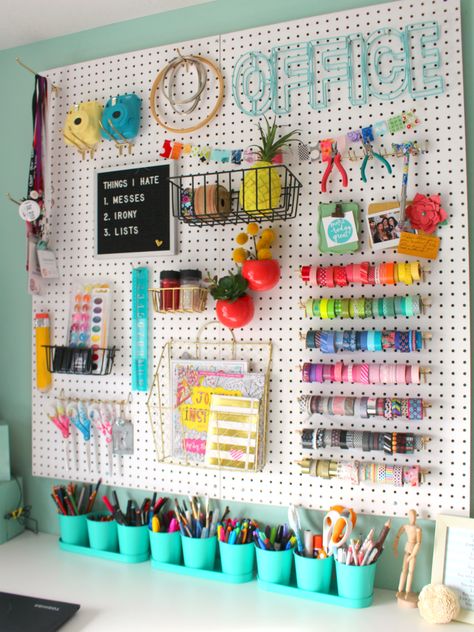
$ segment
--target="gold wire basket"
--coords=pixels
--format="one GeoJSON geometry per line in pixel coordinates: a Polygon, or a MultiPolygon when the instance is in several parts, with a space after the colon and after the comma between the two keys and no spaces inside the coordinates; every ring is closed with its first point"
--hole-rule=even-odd
{"type": "Polygon", "coordinates": [[[202,312],[206,309],[209,292],[209,288],[198,286],[183,286],[176,288],[166,288],[150,289],[154,311],[157,313],[198,313],[202,312]]]}
{"type": "MultiPolygon", "coordinates": [[[[157,462],[208,469],[251,471],[261,471],[265,464],[269,398],[269,387],[273,346],[271,341],[265,342],[255,342],[237,341],[233,330],[227,330],[230,334],[231,340],[221,340],[207,331],[208,327],[216,325],[222,326],[217,320],[207,323],[200,328],[194,341],[169,339],[163,346],[148,398],[147,403],[157,462]],[[263,390],[259,406],[259,417],[257,431],[254,437],[255,445],[255,457],[250,464],[247,460],[244,467],[238,459],[230,464],[228,459],[217,459],[212,465],[204,460],[203,454],[195,454],[187,450],[188,442],[194,442],[196,433],[180,421],[180,412],[173,399],[171,389],[173,365],[175,360],[182,362],[203,361],[210,363],[221,360],[244,361],[248,363],[248,372],[262,374],[263,390]]],[[[201,408],[193,410],[191,405],[191,412],[204,415],[201,408]]],[[[209,420],[209,412],[207,417],[204,435],[207,435],[207,424],[209,420]]],[[[239,432],[236,436],[246,439],[239,432]]]]}

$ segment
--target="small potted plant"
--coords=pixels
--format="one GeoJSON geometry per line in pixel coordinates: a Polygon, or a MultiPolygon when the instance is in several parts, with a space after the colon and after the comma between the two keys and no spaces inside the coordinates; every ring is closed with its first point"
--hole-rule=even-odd
{"type": "Polygon", "coordinates": [[[239,273],[228,272],[230,274],[219,279],[216,277],[208,279],[210,294],[217,300],[216,305],[216,314],[219,321],[225,326],[231,329],[241,328],[250,323],[254,315],[254,305],[252,297],[246,293],[248,286],[247,280],[239,273]]]}
{"type": "Polygon", "coordinates": [[[265,118],[265,130],[259,122],[258,129],[260,137],[260,145],[254,145],[258,159],[245,173],[239,194],[239,202],[242,209],[249,214],[263,214],[270,213],[280,205],[281,185],[281,179],[277,169],[272,163],[273,159],[286,147],[292,142],[298,140],[294,137],[301,132],[293,130],[282,136],[277,138],[278,127],[275,118],[272,124],[265,118]]]}
{"type": "Polygon", "coordinates": [[[238,234],[235,240],[239,246],[233,251],[233,258],[234,262],[242,266],[241,271],[242,276],[248,283],[248,288],[253,291],[259,292],[271,290],[277,285],[280,279],[280,268],[278,260],[272,258],[271,247],[275,240],[275,232],[270,228],[264,229],[259,236],[259,226],[255,223],[250,223],[247,227],[246,231],[238,234]],[[253,252],[244,247],[249,241],[253,243],[253,252]]]}

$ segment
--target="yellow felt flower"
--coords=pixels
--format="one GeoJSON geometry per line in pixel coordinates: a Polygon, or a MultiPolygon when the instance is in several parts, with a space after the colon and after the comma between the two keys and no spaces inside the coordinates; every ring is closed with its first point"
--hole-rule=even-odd
{"type": "Polygon", "coordinates": [[[268,260],[272,259],[272,254],[270,248],[263,248],[259,250],[257,254],[258,260],[268,260]]]}
{"type": "Polygon", "coordinates": [[[233,252],[232,258],[235,263],[240,264],[247,260],[247,251],[243,248],[235,248],[233,252]]]}
{"type": "Polygon", "coordinates": [[[256,247],[257,251],[268,248],[270,246],[270,242],[262,236],[258,241],[257,240],[256,247]]]}
{"type": "Polygon", "coordinates": [[[266,240],[269,244],[273,243],[276,237],[275,232],[270,228],[266,228],[268,229],[263,230],[261,236],[261,238],[266,240]]]}
{"type": "Polygon", "coordinates": [[[236,242],[240,245],[244,245],[248,240],[248,236],[246,233],[242,232],[243,233],[238,234],[236,238],[236,242]]]}
{"type": "Polygon", "coordinates": [[[249,223],[247,227],[247,234],[251,236],[254,236],[258,234],[259,228],[257,224],[255,223],[249,223]]]}

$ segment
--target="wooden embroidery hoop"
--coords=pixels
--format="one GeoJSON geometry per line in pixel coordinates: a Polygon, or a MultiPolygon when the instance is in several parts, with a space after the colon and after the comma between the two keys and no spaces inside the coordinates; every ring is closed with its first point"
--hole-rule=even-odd
{"type": "Polygon", "coordinates": [[[224,82],[222,74],[219,68],[214,62],[207,58],[197,55],[191,55],[183,56],[177,51],[184,63],[189,62],[198,62],[204,64],[210,68],[217,78],[219,89],[218,97],[216,103],[210,113],[200,122],[193,126],[186,128],[174,128],[164,123],[160,118],[156,110],[156,96],[158,89],[162,82],[170,67],[172,62],[166,65],[158,74],[152,86],[150,97],[150,109],[153,116],[157,123],[168,131],[175,133],[191,133],[205,126],[214,118],[222,103],[224,96],[224,82]]]}

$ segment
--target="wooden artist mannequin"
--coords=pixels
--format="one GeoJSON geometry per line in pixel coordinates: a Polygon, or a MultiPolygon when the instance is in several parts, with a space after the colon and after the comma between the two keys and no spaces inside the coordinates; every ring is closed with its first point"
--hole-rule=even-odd
{"type": "Polygon", "coordinates": [[[398,549],[400,537],[404,534],[407,536],[407,540],[404,551],[404,555],[398,589],[397,596],[399,605],[409,607],[417,607],[418,594],[411,591],[416,561],[416,557],[419,551],[422,540],[422,529],[416,523],[417,514],[415,510],[411,509],[408,514],[409,523],[400,527],[394,540],[393,547],[395,557],[398,557],[398,549]]]}

